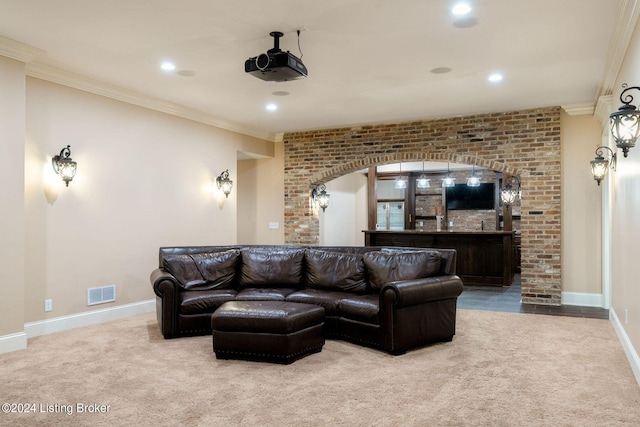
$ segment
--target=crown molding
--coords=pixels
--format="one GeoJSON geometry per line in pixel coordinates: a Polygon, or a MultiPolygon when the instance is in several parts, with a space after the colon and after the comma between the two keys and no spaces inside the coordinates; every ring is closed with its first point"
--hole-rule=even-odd
{"type": "Polygon", "coordinates": [[[592,115],[594,112],[594,105],[590,103],[588,104],[578,104],[564,105],[560,107],[568,114],[571,115],[592,115]]]}
{"type": "Polygon", "coordinates": [[[620,5],[617,22],[610,43],[605,69],[605,74],[598,94],[598,98],[612,94],[614,85],[618,75],[637,23],[640,18],[640,0],[623,0],[620,5]]]}
{"type": "Polygon", "coordinates": [[[612,106],[613,102],[613,95],[608,95],[599,97],[595,110],[594,115],[599,121],[603,129],[610,129],[608,124],[612,106]]]}
{"type": "Polygon", "coordinates": [[[0,36],[0,56],[4,56],[16,60],[26,63],[29,63],[45,53],[44,50],[0,36]]]}
{"type": "Polygon", "coordinates": [[[276,134],[258,131],[245,127],[233,122],[223,120],[201,111],[149,96],[133,91],[86,77],[55,67],[37,63],[29,63],[26,67],[26,75],[80,90],[135,105],[209,125],[237,133],[273,142],[276,138],[276,134]]]}

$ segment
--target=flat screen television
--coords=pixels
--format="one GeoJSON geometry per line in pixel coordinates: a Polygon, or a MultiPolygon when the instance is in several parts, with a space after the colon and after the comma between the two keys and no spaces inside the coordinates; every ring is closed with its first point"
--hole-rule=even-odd
{"type": "Polygon", "coordinates": [[[470,187],[465,184],[455,184],[455,186],[446,188],[446,204],[448,210],[481,210],[494,209],[494,197],[495,183],[481,183],[479,187],[470,187]]]}

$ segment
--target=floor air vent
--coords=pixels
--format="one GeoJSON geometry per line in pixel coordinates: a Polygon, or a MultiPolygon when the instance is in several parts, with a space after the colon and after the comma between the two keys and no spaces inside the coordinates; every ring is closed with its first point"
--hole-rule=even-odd
{"type": "Polygon", "coordinates": [[[116,289],[115,285],[111,285],[107,286],[94,288],[88,288],[88,306],[99,304],[115,301],[116,293],[116,289]]]}

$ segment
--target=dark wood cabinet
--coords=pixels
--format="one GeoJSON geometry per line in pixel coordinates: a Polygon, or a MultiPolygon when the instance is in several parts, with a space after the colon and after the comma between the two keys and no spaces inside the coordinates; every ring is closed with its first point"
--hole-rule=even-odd
{"type": "Polygon", "coordinates": [[[457,253],[457,274],[462,280],[465,285],[504,286],[508,286],[512,284],[514,268],[513,243],[514,236],[513,232],[496,231],[474,232],[429,232],[409,230],[401,231],[373,231],[365,230],[365,246],[391,246],[445,248],[455,249],[457,253]]]}
{"type": "Polygon", "coordinates": [[[521,272],[521,237],[520,233],[515,233],[513,241],[513,264],[514,272],[519,273],[521,272]]]}

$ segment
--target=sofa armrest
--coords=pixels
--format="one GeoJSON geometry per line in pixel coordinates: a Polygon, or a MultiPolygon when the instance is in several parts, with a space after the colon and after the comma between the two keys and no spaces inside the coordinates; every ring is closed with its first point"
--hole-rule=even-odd
{"type": "Polygon", "coordinates": [[[181,287],[175,277],[170,273],[163,269],[158,268],[153,271],[150,276],[150,281],[156,295],[156,310],[158,323],[165,338],[169,338],[178,335],[179,300],[179,295],[181,291],[181,287]]]}
{"type": "Polygon", "coordinates": [[[455,298],[459,296],[463,290],[463,285],[461,279],[456,275],[447,275],[445,276],[437,276],[419,279],[391,282],[384,286],[381,292],[382,300],[390,302],[397,308],[421,304],[433,301],[455,298]]]}
{"type": "Polygon", "coordinates": [[[381,328],[383,340],[383,348],[391,354],[401,354],[411,348],[439,341],[450,341],[455,334],[456,300],[463,290],[463,283],[457,275],[444,275],[420,279],[392,282],[384,286],[380,295],[381,328]]]}
{"type": "Polygon", "coordinates": [[[150,276],[150,281],[154,290],[155,294],[159,297],[164,297],[168,293],[172,294],[175,292],[175,288],[179,286],[177,279],[170,273],[165,270],[158,268],[153,271],[150,276]]]}

